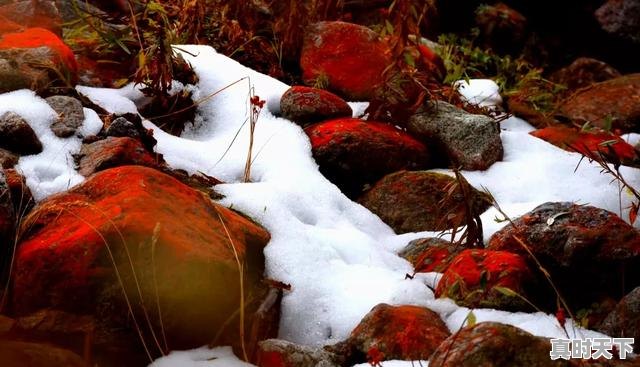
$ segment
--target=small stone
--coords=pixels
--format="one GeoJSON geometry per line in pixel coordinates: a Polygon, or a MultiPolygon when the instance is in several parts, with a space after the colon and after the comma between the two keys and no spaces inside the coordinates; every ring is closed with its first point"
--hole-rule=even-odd
{"type": "Polygon", "coordinates": [[[293,86],[283,94],[280,103],[280,109],[283,117],[304,126],[317,122],[334,118],[351,117],[353,112],[350,106],[341,98],[336,95],[325,90],[302,86],[293,86]]]}
{"type": "Polygon", "coordinates": [[[0,148],[0,167],[5,169],[9,169],[14,167],[18,163],[19,159],[19,156],[15,155],[15,154],[7,150],[0,148]]]}
{"type": "Polygon", "coordinates": [[[28,123],[18,114],[11,112],[5,112],[0,118],[0,147],[7,149],[15,153],[26,155],[37,154],[41,152],[43,148],[40,141],[35,133],[28,123]]]}
{"type": "Polygon", "coordinates": [[[65,138],[74,135],[79,127],[81,127],[85,118],[83,107],[80,101],[72,97],[64,96],[54,96],[46,98],[47,103],[51,106],[58,115],[58,120],[51,125],[51,129],[57,137],[65,138]]]}
{"type": "Polygon", "coordinates": [[[134,123],[130,121],[123,117],[117,117],[110,123],[106,129],[105,133],[107,136],[118,137],[127,137],[136,138],[140,136],[140,134],[134,123]]]}

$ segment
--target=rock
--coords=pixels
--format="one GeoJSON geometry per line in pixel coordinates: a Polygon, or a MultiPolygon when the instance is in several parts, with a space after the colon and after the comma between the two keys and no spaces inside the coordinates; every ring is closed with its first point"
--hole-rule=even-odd
{"type": "Polygon", "coordinates": [[[210,343],[214,345],[237,345],[239,341],[237,311],[240,305],[239,260],[243,265],[246,326],[251,324],[252,315],[266,288],[261,282],[264,266],[263,249],[271,237],[265,230],[244,217],[213,202],[208,198],[173,178],[150,168],[138,166],[123,166],[100,172],[66,192],[50,197],[39,204],[24,221],[24,228],[15,258],[15,270],[12,280],[11,311],[18,317],[45,309],[57,310],[77,315],[90,315],[100,321],[96,334],[113,335],[113,339],[135,335],[133,319],[151,344],[149,324],[156,334],[160,333],[160,319],[156,310],[160,309],[163,328],[170,349],[188,349],[210,343]],[[127,300],[133,309],[134,320],[128,311],[127,300]]]}
{"type": "Polygon", "coordinates": [[[7,150],[0,148],[0,168],[8,169],[12,168],[17,164],[19,160],[19,156],[18,156],[11,152],[7,150]]]}
{"type": "Polygon", "coordinates": [[[498,3],[494,5],[481,5],[476,9],[475,20],[480,32],[480,40],[485,46],[501,54],[514,54],[522,50],[527,38],[527,19],[522,14],[503,3],[498,3]]]}
{"type": "Polygon", "coordinates": [[[571,64],[555,72],[550,76],[550,80],[558,84],[566,86],[568,90],[572,91],[598,83],[622,76],[616,69],[602,61],[591,58],[584,57],[580,57],[571,64]]]}
{"type": "Polygon", "coordinates": [[[0,93],[25,88],[38,90],[57,85],[69,86],[76,82],[77,66],[74,55],[70,48],[59,39],[56,35],[45,29],[39,28],[29,28],[23,31],[12,33],[6,33],[0,36],[0,93]]]}
{"type": "Polygon", "coordinates": [[[78,165],[78,172],[85,177],[106,169],[120,166],[131,165],[137,165],[158,168],[163,161],[161,156],[147,151],[141,142],[135,139],[127,137],[107,137],[106,139],[100,140],[90,144],[84,144],[76,158],[78,165]]]}
{"type": "Polygon", "coordinates": [[[3,367],[49,367],[54,366],[77,367],[88,367],[81,357],[67,350],[43,344],[9,340],[0,340],[0,360],[2,360],[3,367]]]}
{"type": "Polygon", "coordinates": [[[0,15],[12,20],[26,27],[37,27],[46,29],[62,37],[62,20],[55,1],[49,0],[17,0],[8,4],[0,6],[0,15]]]}
{"type": "Polygon", "coordinates": [[[306,29],[301,54],[300,65],[305,83],[309,85],[326,84],[330,90],[350,100],[368,100],[373,96],[375,91],[384,81],[384,71],[392,62],[387,45],[379,38],[378,34],[366,27],[350,23],[335,21],[313,23],[306,29]]]}
{"type": "Polygon", "coordinates": [[[561,103],[558,108],[558,114],[575,123],[583,124],[588,122],[592,125],[606,130],[610,128],[618,129],[622,132],[640,132],[640,84],[640,74],[632,74],[594,84],[586,88],[578,90],[561,103]]]}
{"type": "Polygon", "coordinates": [[[85,118],[82,103],[73,97],[63,96],[52,96],[45,99],[47,102],[58,115],[58,120],[51,125],[51,129],[57,137],[65,138],[74,135],[79,127],[83,125],[85,118]]]}
{"type": "Polygon", "coordinates": [[[259,343],[257,362],[257,367],[338,367],[342,365],[338,356],[324,349],[316,348],[295,344],[284,340],[274,339],[269,339],[259,343]]]}
{"type": "Polygon", "coordinates": [[[446,297],[455,301],[458,305],[470,308],[489,308],[514,311],[532,311],[530,306],[522,297],[535,304],[535,300],[531,295],[532,286],[534,282],[534,277],[525,260],[519,255],[504,251],[496,251],[480,249],[469,249],[461,252],[455,257],[442,276],[435,293],[436,297],[446,297]]]}
{"type": "Polygon", "coordinates": [[[445,340],[432,355],[429,361],[429,367],[476,367],[480,366],[503,367],[569,367],[571,362],[564,360],[558,360],[552,361],[550,358],[551,344],[548,339],[535,336],[523,330],[513,326],[492,322],[483,322],[463,329],[445,340]]]}
{"type": "Polygon", "coordinates": [[[546,141],[564,150],[577,152],[587,156],[597,156],[601,155],[606,158],[613,151],[623,164],[634,165],[638,165],[638,156],[635,148],[618,136],[608,132],[600,131],[589,131],[579,130],[564,126],[552,126],[546,128],[537,130],[530,132],[531,135],[546,141]]]}
{"type": "Polygon", "coordinates": [[[13,205],[11,191],[7,182],[6,176],[0,169],[0,243],[4,245],[0,247],[0,279],[4,279],[5,272],[9,263],[12,250],[12,246],[8,246],[5,244],[14,244],[14,239],[13,237],[16,224],[15,210],[13,205]]]}
{"type": "Polygon", "coordinates": [[[417,169],[426,168],[429,163],[429,156],[426,146],[406,133],[387,124],[348,118],[332,120],[309,126],[305,130],[311,141],[313,156],[318,164],[321,172],[347,195],[356,195],[360,193],[364,185],[372,183],[389,173],[404,169],[417,169]]]}
{"type": "Polygon", "coordinates": [[[362,320],[345,341],[328,348],[346,356],[349,363],[348,365],[367,362],[365,356],[375,353],[383,360],[427,360],[436,349],[450,334],[448,329],[437,313],[423,307],[413,306],[392,306],[385,304],[379,304],[372,309],[362,320]]]}
{"type": "Polygon", "coordinates": [[[0,116],[0,147],[7,149],[15,153],[26,155],[37,154],[41,152],[43,148],[41,143],[36,134],[27,122],[18,114],[11,112],[6,112],[0,116]]]}
{"type": "Polygon", "coordinates": [[[30,190],[26,183],[26,180],[24,176],[14,169],[6,169],[4,171],[6,182],[9,188],[12,201],[15,213],[21,218],[27,214],[33,207],[35,203],[34,199],[30,190]]]}
{"type": "Polygon", "coordinates": [[[134,123],[128,120],[124,117],[117,117],[110,123],[106,129],[105,133],[107,136],[120,137],[127,137],[136,138],[140,136],[140,132],[134,123]]]}
{"type": "Polygon", "coordinates": [[[414,272],[419,273],[436,272],[443,273],[452,261],[459,253],[465,249],[464,247],[439,238],[424,238],[411,241],[398,255],[411,263],[414,267],[414,272]]]}
{"type": "MultiPolygon", "coordinates": [[[[459,227],[465,223],[465,209],[463,192],[458,188],[454,191],[453,195],[448,195],[447,191],[456,183],[455,179],[448,175],[425,171],[401,171],[386,176],[378,182],[357,201],[377,215],[398,233],[429,231],[439,231],[459,227]]],[[[473,188],[471,202],[472,210],[479,215],[490,206],[487,196],[473,188]]]]}
{"type": "Polygon", "coordinates": [[[433,141],[449,158],[452,164],[466,170],[486,170],[494,163],[502,159],[503,153],[503,147],[501,142],[499,125],[490,117],[470,114],[461,109],[442,101],[438,101],[434,103],[428,103],[414,115],[410,118],[407,128],[410,133],[421,138],[426,142],[433,141]]]}
{"type": "Polygon", "coordinates": [[[283,117],[299,124],[303,127],[313,123],[336,118],[351,117],[353,112],[350,106],[342,99],[334,94],[324,90],[302,86],[293,86],[284,93],[280,101],[280,109],[283,117]]]}
{"type": "Polygon", "coordinates": [[[636,43],[640,43],[640,3],[636,0],[607,0],[601,7],[596,10],[595,15],[603,30],[620,38],[632,41],[636,43]]]}
{"type": "Polygon", "coordinates": [[[523,243],[545,268],[565,298],[578,309],[591,304],[603,295],[619,300],[628,290],[640,285],[640,233],[613,213],[591,206],[563,202],[543,204],[509,224],[492,236],[488,244],[488,249],[514,252],[530,259],[528,252],[523,247],[523,243]]]}
{"type": "MultiPolygon", "coordinates": [[[[630,337],[640,340],[640,287],[637,287],[624,297],[610,314],[605,319],[598,328],[599,331],[613,337],[630,337]]],[[[634,345],[634,351],[636,354],[640,352],[640,345],[636,342],[634,345]]]]}

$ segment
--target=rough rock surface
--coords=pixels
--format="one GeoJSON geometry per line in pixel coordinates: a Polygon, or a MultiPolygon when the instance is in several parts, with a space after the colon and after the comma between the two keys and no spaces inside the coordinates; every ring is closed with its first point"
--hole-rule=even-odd
{"type": "Polygon", "coordinates": [[[596,18],[604,30],[621,38],[632,41],[636,43],[640,43],[640,2],[633,0],[607,0],[595,13],[596,18]]]}
{"type": "Polygon", "coordinates": [[[375,354],[383,360],[426,360],[450,334],[449,330],[437,314],[427,308],[415,306],[391,306],[387,304],[379,304],[372,309],[361,321],[351,334],[347,340],[328,349],[339,351],[340,355],[347,356],[348,363],[359,363],[368,362],[365,356],[375,354]]]}
{"type": "Polygon", "coordinates": [[[398,255],[413,264],[415,273],[424,272],[438,272],[443,273],[452,261],[459,253],[465,249],[464,246],[453,244],[449,241],[438,238],[425,238],[411,241],[398,255]]]}
{"type": "Polygon", "coordinates": [[[119,166],[130,165],[137,165],[151,167],[159,167],[162,162],[161,156],[148,152],[140,141],[127,137],[109,137],[89,144],[84,144],[76,158],[78,162],[78,172],[84,176],[89,176],[99,171],[119,166]]]}
{"type": "Polygon", "coordinates": [[[326,83],[329,90],[333,91],[349,100],[367,100],[373,96],[375,91],[384,81],[383,75],[384,71],[392,62],[388,52],[388,47],[379,37],[377,33],[366,27],[350,23],[335,21],[313,23],[306,29],[301,54],[300,65],[305,83],[309,85],[321,83],[326,83]]]}
{"type": "Polygon", "coordinates": [[[593,126],[618,129],[622,132],[640,132],[640,74],[631,74],[591,85],[591,86],[578,90],[561,103],[558,108],[558,114],[576,123],[582,124],[588,122],[593,126]]]}
{"type": "Polygon", "coordinates": [[[58,115],[58,119],[51,125],[51,129],[57,137],[65,138],[74,135],[79,127],[81,127],[85,118],[82,103],[75,98],[66,96],[53,96],[46,98],[46,100],[50,107],[51,106],[58,115]]]}
{"type": "Polygon", "coordinates": [[[425,141],[434,141],[440,150],[448,156],[452,165],[467,170],[486,170],[494,163],[502,159],[503,153],[503,147],[501,142],[499,125],[491,118],[483,115],[474,115],[447,103],[442,101],[433,102],[429,102],[410,118],[407,128],[410,133],[421,138],[425,141]]]}
{"type": "Polygon", "coordinates": [[[618,299],[640,284],[640,232],[625,222],[613,213],[595,207],[564,202],[543,204],[509,224],[492,236],[488,244],[488,249],[514,252],[530,259],[528,252],[523,248],[524,244],[547,270],[565,297],[581,306],[591,304],[599,296],[604,295],[618,299]]]}
{"type": "Polygon", "coordinates": [[[18,114],[11,112],[7,112],[0,116],[0,147],[4,148],[18,154],[24,155],[37,154],[41,152],[43,148],[41,143],[36,134],[27,122],[18,114]]]}
{"type": "MultiPolygon", "coordinates": [[[[357,201],[378,216],[398,233],[429,231],[438,231],[461,226],[465,223],[466,215],[463,192],[458,188],[454,190],[452,196],[446,193],[457,181],[449,175],[426,171],[401,171],[386,176],[379,181],[357,201]]],[[[489,201],[485,194],[473,188],[471,197],[472,210],[479,215],[489,207],[489,201]]]]}
{"type": "Polygon", "coordinates": [[[160,329],[157,307],[162,310],[163,327],[170,347],[178,349],[188,349],[209,343],[231,345],[238,343],[236,312],[240,303],[239,262],[243,263],[246,306],[247,326],[266,286],[261,283],[264,264],[263,249],[270,237],[265,230],[239,214],[214,203],[207,197],[169,176],[150,168],[138,166],[123,166],[98,173],[67,192],[53,196],[40,203],[24,221],[26,230],[22,235],[16,255],[12,287],[11,309],[18,317],[45,309],[53,309],[79,315],[93,315],[100,323],[98,333],[135,333],[134,319],[146,334],[150,332],[150,324],[157,333],[160,329]],[[127,299],[133,310],[133,320],[128,310],[127,299]],[[144,314],[145,308],[149,319],[147,323],[144,314]]]}
{"type": "Polygon", "coordinates": [[[611,66],[602,61],[596,59],[584,57],[580,57],[569,65],[553,73],[549,78],[554,82],[566,86],[568,90],[574,91],[580,88],[586,87],[592,84],[616,78],[621,76],[620,72],[611,66]]]}
{"type": "MultiPolygon", "coordinates": [[[[623,298],[616,307],[605,319],[598,328],[598,330],[612,337],[634,337],[636,341],[640,340],[640,287],[637,287],[623,298]]],[[[636,342],[634,345],[634,353],[640,353],[640,345],[636,342]]]]}
{"type": "Polygon", "coordinates": [[[351,117],[353,112],[350,106],[342,99],[334,94],[324,90],[302,86],[293,86],[282,95],[280,102],[280,110],[283,117],[299,124],[303,127],[313,123],[336,118],[351,117]]]}
{"type": "Polygon", "coordinates": [[[323,174],[349,196],[357,196],[366,184],[372,184],[385,175],[403,169],[422,169],[429,166],[429,156],[426,146],[406,133],[388,124],[348,118],[332,120],[308,126],[305,130],[311,141],[313,155],[323,174]]]}
{"type": "Polygon", "coordinates": [[[535,298],[531,296],[530,292],[534,283],[534,276],[524,258],[516,254],[504,251],[496,251],[480,249],[469,249],[461,252],[455,257],[442,276],[435,293],[436,297],[446,297],[455,301],[458,305],[470,308],[489,308],[514,311],[532,311],[530,306],[523,298],[535,303],[535,298]]]}
{"type": "Polygon", "coordinates": [[[341,366],[340,357],[324,349],[305,346],[300,345],[283,340],[275,339],[269,339],[259,343],[257,362],[257,367],[337,367],[341,366]]]}

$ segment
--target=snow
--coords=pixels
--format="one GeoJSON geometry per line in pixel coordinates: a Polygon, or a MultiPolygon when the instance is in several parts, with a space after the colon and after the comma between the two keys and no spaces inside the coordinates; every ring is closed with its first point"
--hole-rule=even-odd
{"type": "Polygon", "coordinates": [[[470,80],[461,80],[454,83],[454,87],[457,88],[460,93],[467,102],[485,107],[490,107],[502,105],[502,99],[499,93],[499,87],[493,80],[487,79],[472,79],[470,80]]]}
{"type": "MultiPolygon", "coordinates": [[[[35,200],[39,201],[53,194],[63,191],[83,181],[83,177],[76,172],[72,154],[79,152],[81,145],[81,139],[76,136],[65,138],[59,138],[51,131],[50,126],[57,118],[55,111],[47,104],[45,100],[35,95],[34,91],[26,90],[20,90],[9,93],[0,94],[0,115],[8,111],[12,111],[24,118],[37,135],[43,146],[43,151],[37,155],[22,156],[16,168],[27,178],[27,184],[31,190],[35,200]]],[[[84,109],[85,115],[85,120],[78,132],[83,136],[95,134],[102,128],[102,123],[97,114],[92,110],[84,109]]]]}
{"type": "MultiPolygon", "coordinates": [[[[299,126],[277,116],[280,97],[289,86],[245,67],[205,46],[181,46],[183,57],[193,65],[200,81],[192,90],[194,100],[200,102],[196,123],[178,137],[167,134],[148,121],[143,122],[159,142],[156,148],[172,167],[193,173],[202,172],[228,182],[215,188],[225,196],[221,203],[247,214],[268,229],[272,238],[265,250],[266,276],[291,285],[293,289],[283,298],[280,337],[294,342],[316,346],[342,341],[372,307],[380,303],[421,305],[431,308],[441,316],[453,333],[461,326],[469,311],[445,299],[434,299],[432,290],[441,275],[435,273],[419,274],[412,280],[404,276],[413,272],[411,265],[396,255],[411,239],[436,235],[428,232],[397,235],[375,215],[347,198],[320,174],[310,152],[309,140],[299,126]],[[249,143],[248,100],[250,85],[267,103],[257,122],[250,183],[241,182],[249,143]]],[[[584,161],[574,174],[580,155],[563,151],[528,134],[533,128],[522,120],[512,118],[502,123],[502,137],[505,150],[504,160],[483,172],[464,172],[465,177],[477,188],[487,187],[510,217],[516,217],[547,201],[571,201],[593,205],[619,213],[630,204],[631,198],[624,192],[619,203],[618,187],[593,164],[584,161]]],[[[79,150],[80,142],[78,138],[58,139],[47,129],[54,117],[52,110],[31,92],[21,91],[0,96],[0,113],[11,106],[29,121],[43,141],[46,150],[39,155],[21,158],[19,165],[39,200],[83,180],[71,165],[70,154],[79,150]]],[[[478,322],[491,320],[511,324],[537,335],[563,338],[564,334],[553,315],[516,313],[493,310],[472,310],[478,322]]],[[[190,366],[243,365],[232,357],[228,349],[201,349],[188,352],[176,352],[155,362],[153,366],[190,366]]],[[[135,112],[135,102],[142,98],[134,86],[128,86],[120,90],[78,87],[79,91],[110,112],[135,112]]],[[[500,100],[495,82],[471,80],[469,84],[462,84],[462,91],[468,100],[499,105],[500,100]]],[[[494,221],[498,213],[491,209],[482,216],[486,240],[506,223],[494,221]]],[[[99,125],[95,114],[88,113],[83,133],[95,132],[99,125]]],[[[640,186],[639,170],[624,167],[623,172],[631,184],[640,186]]],[[[351,104],[356,116],[362,114],[367,104],[351,104]]],[[[593,332],[576,328],[578,337],[591,337],[593,332]]],[[[409,362],[385,362],[384,366],[411,366],[409,362]]]]}
{"type": "Polygon", "coordinates": [[[205,347],[188,351],[175,351],[164,357],[158,359],[152,363],[149,367],[249,367],[253,365],[245,363],[237,358],[230,347],[222,347],[210,349],[205,347]]]}

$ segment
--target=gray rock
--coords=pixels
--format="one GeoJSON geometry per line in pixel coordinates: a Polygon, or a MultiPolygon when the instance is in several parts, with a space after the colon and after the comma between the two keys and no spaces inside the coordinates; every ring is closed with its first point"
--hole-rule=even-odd
{"type": "Polygon", "coordinates": [[[602,28],[607,32],[620,38],[632,41],[636,43],[640,43],[640,2],[636,0],[609,0],[596,10],[595,15],[602,28]]]}
{"type": "Polygon", "coordinates": [[[42,144],[33,130],[25,120],[18,114],[11,112],[5,112],[0,118],[0,147],[7,149],[15,153],[23,155],[37,154],[42,151],[42,144]]]}
{"type": "Polygon", "coordinates": [[[140,136],[140,134],[134,123],[130,121],[123,117],[118,117],[111,122],[107,128],[105,132],[107,136],[118,137],[129,137],[136,138],[140,136]]]}
{"type": "Polygon", "coordinates": [[[81,127],[85,118],[83,107],[80,101],[72,97],[64,96],[53,96],[46,98],[47,102],[58,115],[58,120],[51,125],[51,129],[57,137],[65,138],[74,135],[79,127],[81,127]]]}
{"type": "Polygon", "coordinates": [[[12,168],[18,163],[19,159],[19,157],[13,153],[7,150],[0,148],[0,168],[8,169],[12,168]]]}
{"type": "MultiPolygon", "coordinates": [[[[640,287],[637,287],[624,297],[610,314],[606,318],[598,328],[598,330],[613,337],[634,337],[637,341],[640,337],[640,287]]],[[[634,347],[634,353],[640,353],[640,345],[635,342],[634,347]]]]}
{"type": "Polygon", "coordinates": [[[17,48],[0,50],[0,93],[4,93],[20,89],[28,89],[37,90],[42,89],[53,83],[53,79],[46,69],[33,66],[50,63],[55,66],[56,57],[50,48],[46,47],[35,47],[33,48],[17,48]]]}
{"type": "Polygon", "coordinates": [[[494,163],[502,159],[503,155],[503,147],[501,142],[499,125],[490,117],[470,114],[465,111],[443,101],[427,102],[415,115],[410,118],[407,128],[410,133],[427,141],[435,141],[448,155],[452,164],[456,165],[465,170],[486,170],[494,163]]]}

